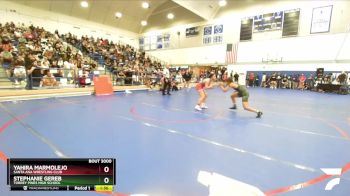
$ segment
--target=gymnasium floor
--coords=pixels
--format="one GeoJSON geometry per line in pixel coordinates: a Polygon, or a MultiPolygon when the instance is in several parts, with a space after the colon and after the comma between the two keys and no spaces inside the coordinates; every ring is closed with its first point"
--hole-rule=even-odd
{"type": "Polygon", "coordinates": [[[195,112],[193,108],[198,97],[194,89],[175,92],[170,96],[161,96],[157,91],[139,91],[131,94],[119,93],[105,97],[85,96],[9,102],[0,102],[0,195],[100,195],[96,193],[71,192],[9,192],[6,183],[6,157],[19,158],[37,158],[72,157],[77,158],[100,157],[115,157],[117,161],[117,178],[116,193],[145,194],[152,196],[205,196],[209,194],[209,189],[197,181],[198,171],[213,172],[257,187],[268,195],[309,196],[346,196],[350,195],[350,120],[350,96],[286,90],[254,89],[250,88],[250,105],[262,110],[264,114],[261,119],[256,119],[254,114],[242,110],[240,98],[237,111],[229,111],[230,104],[229,93],[224,94],[218,88],[208,91],[209,96],[207,105],[211,108],[201,112],[195,112]],[[327,182],[336,177],[325,175],[319,168],[343,168],[340,183],[330,191],[324,191],[327,182]]]}

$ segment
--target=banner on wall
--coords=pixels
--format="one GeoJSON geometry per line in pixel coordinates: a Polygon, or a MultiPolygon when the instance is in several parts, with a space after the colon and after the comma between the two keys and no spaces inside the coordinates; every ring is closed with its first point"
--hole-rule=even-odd
{"type": "Polygon", "coordinates": [[[222,24],[220,25],[216,25],[214,26],[214,30],[213,43],[222,43],[223,41],[223,26],[222,24]]]}
{"type": "Polygon", "coordinates": [[[315,8],[313,10],[312,17],[311,28],[310,33],[318,33],[329,32],[330,30],[330,26],[332,11],[332,5],[328,6],[315,8]]]}
{"type": "Polygon", "coordinates": [[[170,35],[169,33],[165,33],[163,34],[155,35],[151,36],[141,37],[139,39],[139,47],[141,51],[145,50],[145,51],[149,50],[153,50],[166,49],[170,48],[170,35]]]}
{"type": "Polygon", "coordinates": [[[204,26],[203,35],[203,44],[211,44],[212,42],[212,28],[213,30],[212,26],[206,26],[205,28],[204,26]]]}
{"type": "Polygon", "coordinates": [[[191,37],[200,35],[199,34],[199,30],[200,32],[199,27],[192,27],[190,28],[186,28],[186,37],[191,37]]]}
{"type": "Polygon", "coordinates": [[[163,37],[163,48],[166,49],[170,48],[170,34],[169,33],[165,33],[163,37]]]}
{"type": "Polygon", "coordinates": [[[140,38],[139,39],[139,48],[142,52],[144,49],[144,38],[142,37],[140,38]]]}
{"type": "Polygon", "coordinates": [[[203,44],[210,44],[214,43],[215,44],[222,43],[223,41],[223,25],[221,24],[219,25],[205,26],[203,29],[203,44]]]}
{"type": "Polygon", "coordinates": [[[208,27],[204,27],[204,32],[203,30],[204,36],[211,36],[212,32],[212,26],[206,26],[208,27]]]}
{"type": "Polygon", "coordinates": [[[157,49],[162,49],[163,47],[163,36],[162,35],[158,35],[157,38],[157,49]]]}
{"type": "Polygon", "coordinates": [[[215,25],[214,28],[214,34],[222,34],[223,32],[223,25],[215,25]]]}

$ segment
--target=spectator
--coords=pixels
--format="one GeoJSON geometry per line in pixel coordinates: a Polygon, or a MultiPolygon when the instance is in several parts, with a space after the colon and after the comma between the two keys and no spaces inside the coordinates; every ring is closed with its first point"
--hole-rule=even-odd
{"type": "Polygon", "coordinates": [[[181,84],[183,80],[183,78],[179,70],[175,76],[175,80],[177,84],[181,84]]]}
{"type": "Polygon", "coordinates": [[[305,86],[305,82],[306,78],[304,75],[305,74],[301,74],[299,77],[299,84],[298,89],[304,90],[305,86]]]}
{"type": "Polygon", "coordinates": [[[344,71],[337,77],[337,82],[338,80],[339,84],[344,85],[346,85],[347,81],[347,75],[345,71],[344,71]]]}
{"type": "Polygon", "coordinates": [[[42,76],[42,72],[41,68],[38,64],[38,62],[39,61],[35,60],[32,65],[30,69],[28,70],[27,68],[27,73],[29,76],[28,78],[30,79],[29,82],[30,83],[28,87],[30,89],[32,89],[32,87],[39,87],[40,85],[41,80],[42,76]]]}
{"type": "Polygon", "coordinates": [[[292,89],[296,89],[298,86],[298,76],[295,74],[294,73],[292,80],[292,89]]]}
{"type": "Polygon", "coordinates": [[[291,76],[286,77],[288,78],[288,84],[287,88],[290,89],[292,89],[292,82],[293,84],[291,76]]]}
{"type": "Polygon", "coordinates": [[[266,73],[263,73],[261,83],[261,87],[265,87],[264,88],[266,87],[267,78],[266,73]]]}
{"type": "Polygon", "coordinates": [[[257,73],[255,79],[254,87],[258,87],[259,85],[259,76],[257,73]]]}
{"type": "Polygon", "coordinates": [[[280,73],[278,73],[277,76],[277,88],[281,88],[281,86],[282,80],[281,82],[282,78],[280,73]]]}
{"type": "Polygon", "coordinates": [[[50,73],[50,70],[45,70],[44,72],[44,76],[41,81],[40,84],[41,87],[54,87],[58,86],[58,82],[57,82],[55,77],[50,73]]]}
{"type": "Polygon", "coordinates": [[[239,80],[239,76],[237,72],[236,71],[234,75],[233,78],[234,76],[234,80],[237,84],[239,80]]]}
{"type": "Polygon", "coordinates": [[[314,79],[313,74],[310,74],[308,78],[306,79],[307,87],[308,90],[313,90],[314,84],[314,79]]]}
{"type": "Polygon", "coordinates": [[[255,77],[254,73],[252,72],[249,73],[248,82],[248,86],[252,87],[254,83],[255,77]]]}
{"type": "Polygon", "coordinates": [[[287,74],[284,74],[281,81],[281,87],[285,89],[285,88],[289,88],[288,81],[288,79],[287,74]]]}
{"type": "Polygon", "coordinates": [[[182,76],[185,81],[184,89],[185,88],[190,88],[190,83],[192,76],[193,75],[189,72],[188,68],[182,76]]]}
{"type": "Polygon", "coordinates": [[[270,88],[272,89],[276,89],[277,87],[277,78],[276,73],[273,73],[271,77],[270,78],[270,88]]]}
{"type": "Polygon", "coordinates": [[[177,85],[177,83],[174,79],[171,84],[172,88],[171,86],[172,91],[178,91],[179,89],[177,85]]]}
{"type": "Polygon", "coordinates": [[[17,85],[21,82],[25,80],[26,77],[26,73],[25,68],[23,65],[24,65],[24,60],[22,57],[20,58],[16,61],[15,60],[14,69],[14,77],[15,85],[17,85]]]}

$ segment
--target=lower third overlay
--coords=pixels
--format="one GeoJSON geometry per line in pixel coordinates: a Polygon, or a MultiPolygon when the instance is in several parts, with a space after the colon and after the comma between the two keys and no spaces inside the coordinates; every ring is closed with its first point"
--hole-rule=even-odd
{"type": "Polygon", "coordinates": [[[89,191],[110,192],[114,191],[116,171],[115,166],[115,159],[111,158],[62,159],[22,159],[16,158],[16,159],[7,159],[7,183],[10,187],[10,191],[89,191]]]}

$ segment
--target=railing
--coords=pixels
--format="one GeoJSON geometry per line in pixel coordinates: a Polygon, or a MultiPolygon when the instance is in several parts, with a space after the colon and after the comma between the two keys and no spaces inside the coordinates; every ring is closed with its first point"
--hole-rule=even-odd
{"type": "MultiPolygon", "coordinates": [[[[160,77],[152,77],[149,75],[144,76],[140,76],[133,74],[129,77],[125,76],[119,76],[105,69],[100,68],[100,69],[88,72],[83,69],[75,69],[53,68],[36,68],[31,74],[27,74],[25,68],[22,66],[14,68],[12,77],[0,77],[0,78],[7,82],[12,84],[7,86],[8,89],[36,89],[59,88],[78,88],[83,87],[94,86],[93,78],[102,75],[107,75],[111,78],[113,86],[132,86],[143,85],[152,86],[158,85],[160,81],[160,77]],[[44,74],[49,71],[51,75],[50,77],[44,74]]],[[[0,85],[1,88],[1,82],[0,85]]]]}
{"type": "Polygon", "coordinates": [[[33,89],[46,88],[55,88],[76,87],[80,87],[93,86],[93,78],[102,75],[106,75],[105,69],[99,69],[92,71],[88,72],[83,69],[75,69],[53,68],[45,69],[41,68],[37,68],[32,72],[40,70],[41,74],[37,74],[42,76],[33,76],[33,74],[28,75],[27,80],[30,83],[26,86],[30,89],[33,88],[33,89]],[[44,76],[46,75],[41,75],[48,70],[51,73],[52,77],[44,76]]]}

